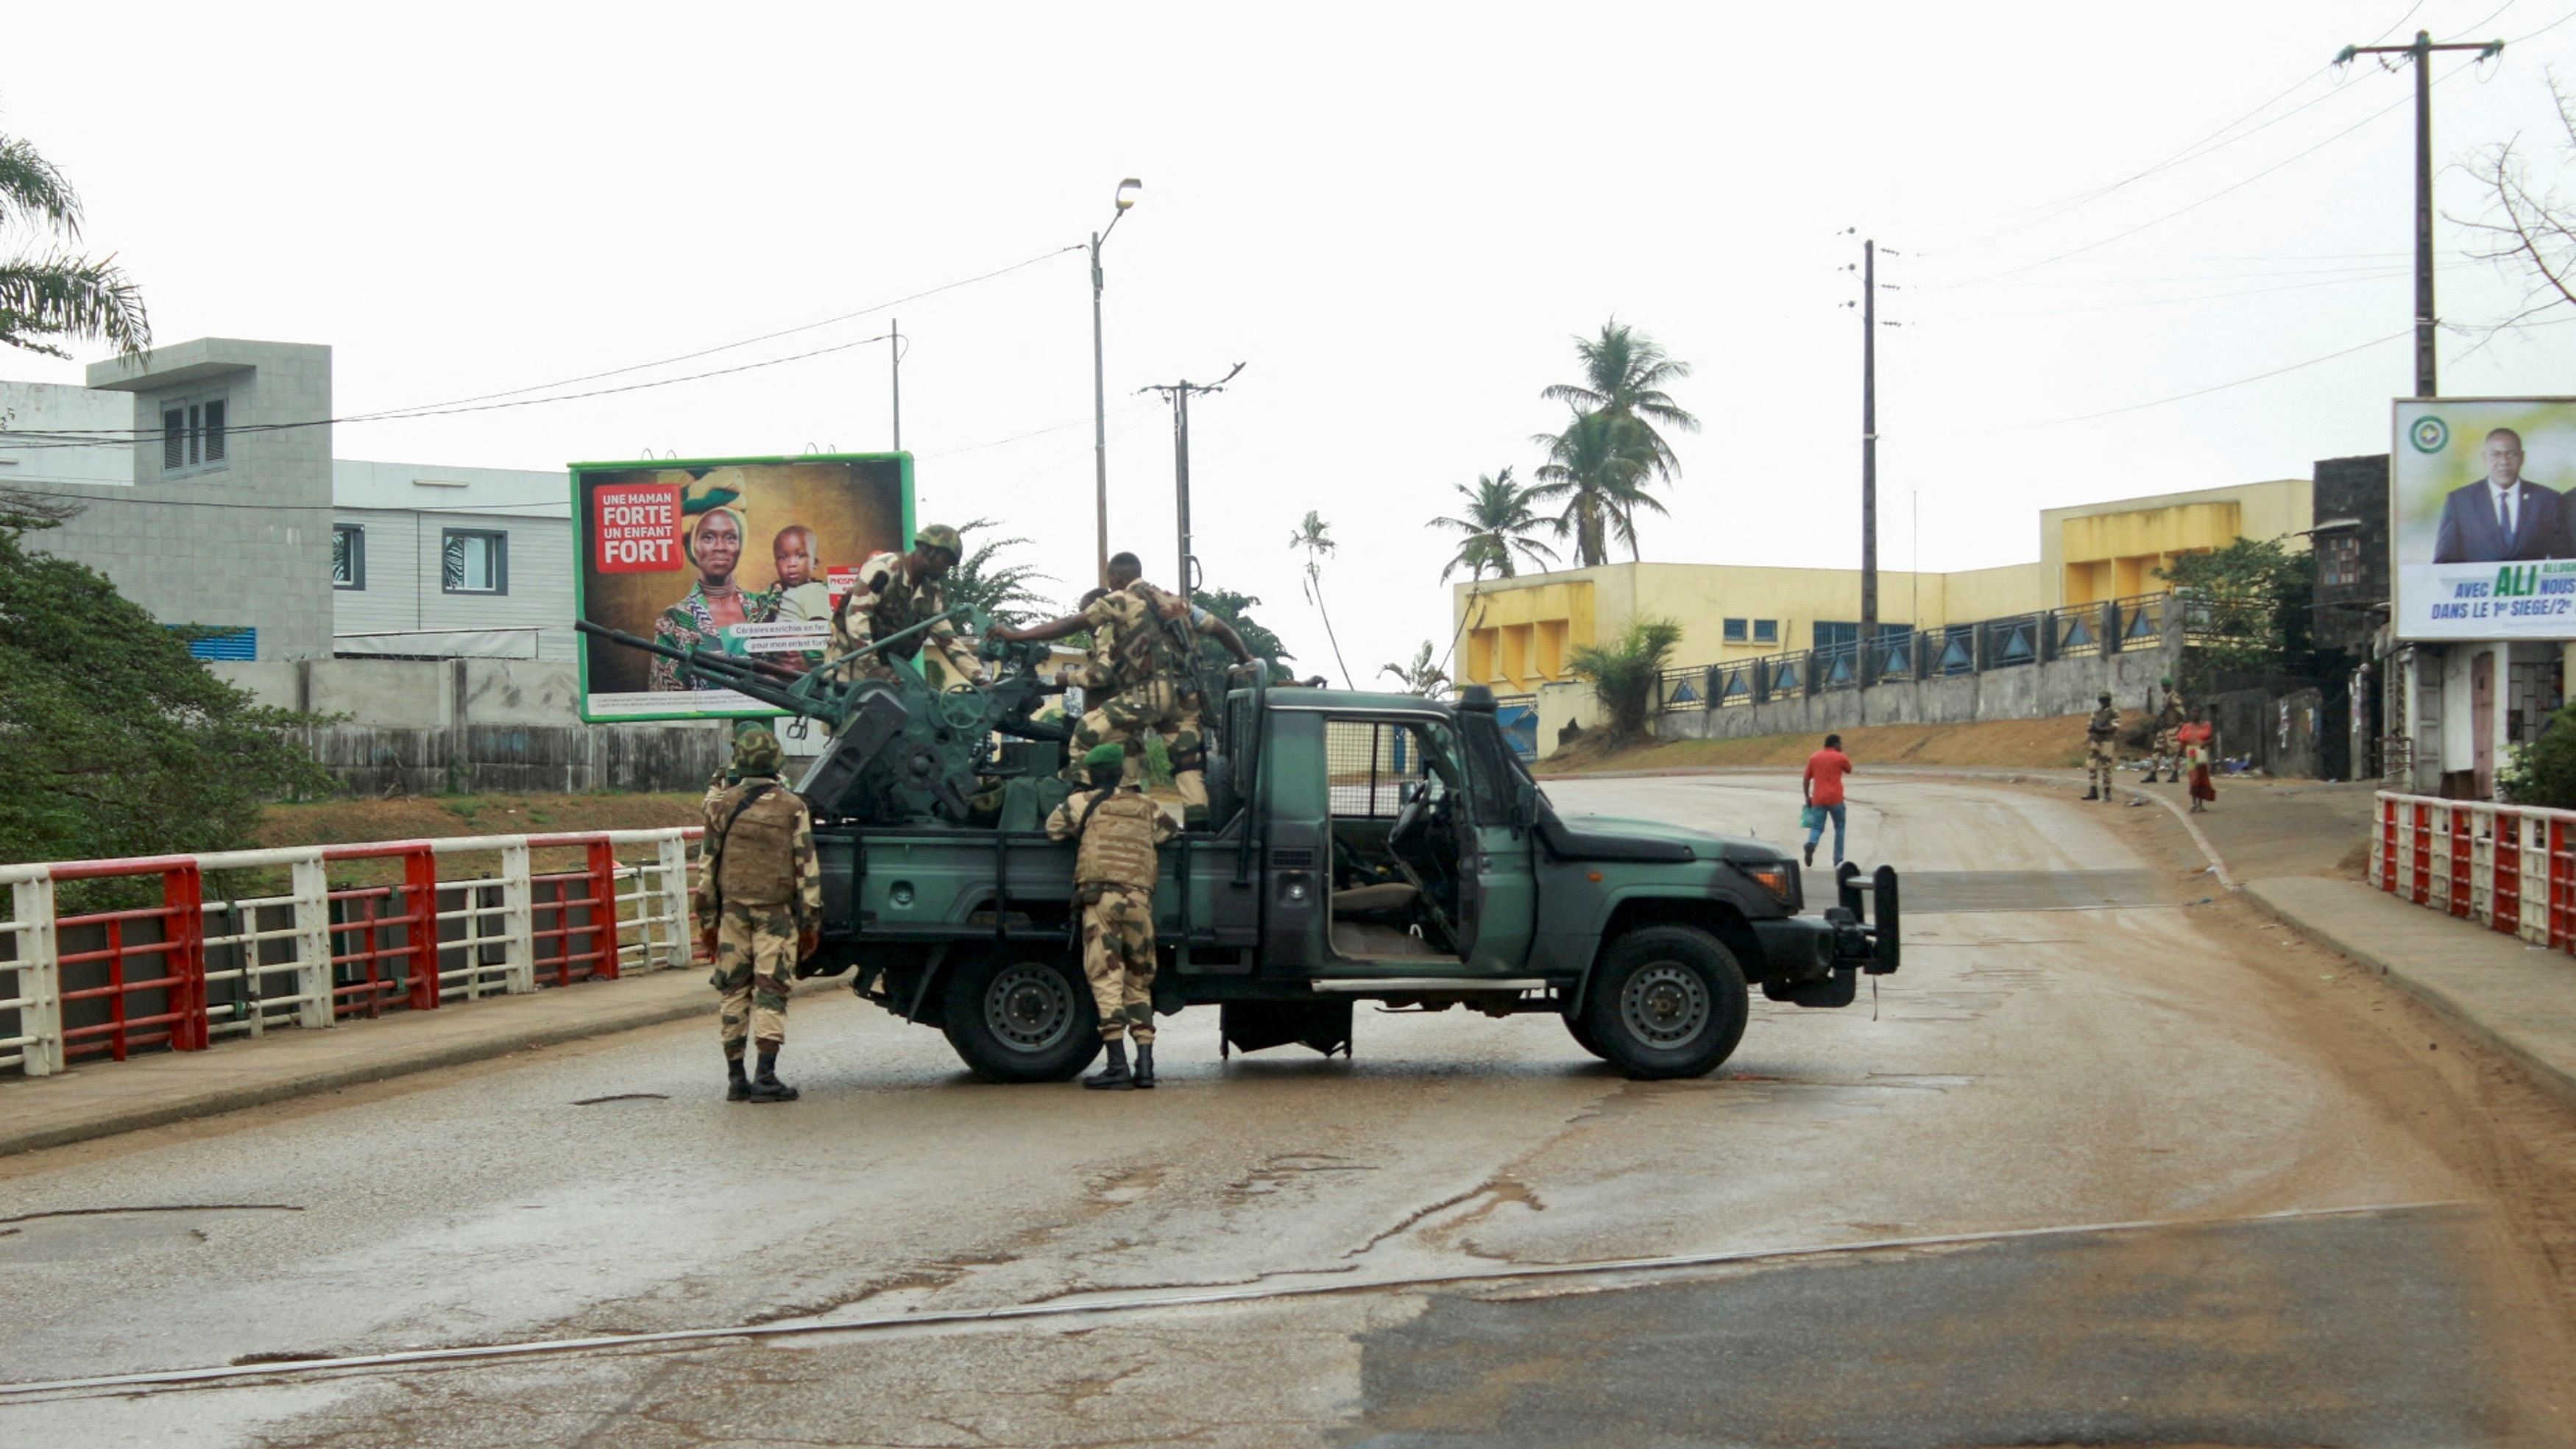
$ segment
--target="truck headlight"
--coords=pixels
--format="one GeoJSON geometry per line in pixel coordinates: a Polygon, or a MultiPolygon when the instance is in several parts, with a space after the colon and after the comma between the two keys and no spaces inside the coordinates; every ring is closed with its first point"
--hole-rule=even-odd
{"type": "Polygon", "coordinates": [[[1797,899],[1796,865],[1784,859],[1762,864],[1737,866],[1741,872],[1774,896],[1784,906],[1794,906],[1797,899]]]}

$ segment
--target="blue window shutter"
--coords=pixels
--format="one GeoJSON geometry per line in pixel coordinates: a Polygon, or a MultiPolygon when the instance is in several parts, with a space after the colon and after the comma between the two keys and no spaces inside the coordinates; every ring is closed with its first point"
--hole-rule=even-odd
{"type": "Polygon", "coordinates": [[[200,660],[225,660],[252,661],[257,659],[256,628],[241,628],[227,632],[194,639],[188,642],[189,653],[200,660]]]}

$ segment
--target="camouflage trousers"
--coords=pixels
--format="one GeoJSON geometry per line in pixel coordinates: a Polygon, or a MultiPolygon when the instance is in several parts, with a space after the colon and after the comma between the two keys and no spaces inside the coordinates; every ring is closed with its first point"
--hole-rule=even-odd
{"type": "Polygon", "coordinates": [[[2088,782],[2106,796],[2111,792],[2117,761],[2116,742],[2110,738],[2088,741],[2088,782]]]}
{"type": "Polygon", "coordinates": [[[1151,892],[1130,887],[1104,884],[1083,886],[1083,968],[1094,995],[1102,1037],[1113,1042],[1128,1033],[1140,1044],[1155,1040],[1151,990],[1156,968],[1155,939],[1151,892]]]}
{"type": "Polygon", "coordinates": [[[2177,769],[2179,764],[2178,727],[2159,728],[2154,734],[2152,742],[2152,760],[2154,769],[2161,771],[2177,769]]]}
{"type": "Polygon", "coordinates": [[[1091,749],[1106,742],[1124,747],[1123,783],[1142,784],[1145,767],[1143,737],[1149,733],[1160,735],[1174,767],[1174,784],[1186,809],[1206,810],[1208,800],[1204,777],[1204,740],[1201,723],[1201,703],[1197,694],[1171,681],[1159,681],[1113,695],[1083,715],[1074,731],[1065,779],[1080,786],[1088,783],[1079,761],[1091,749]]]}
{"type": "Polygon", "coordinates": [[[727,904],[719,921],[716,963],[709,982],[723,995],[720,1016],[720,1038],[728,1058],[742,1057],[747,1037],[767,1050],[784,1042],[786,1015],[799,948],[798,930],[792,914],[785,907],[750,907],[727,904]]]}

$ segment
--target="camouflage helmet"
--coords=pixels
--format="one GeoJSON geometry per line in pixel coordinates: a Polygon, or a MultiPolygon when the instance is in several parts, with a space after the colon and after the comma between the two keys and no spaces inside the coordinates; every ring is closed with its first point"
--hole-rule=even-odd
{"type": "Polygon", "coordinates": [[[783,761],[783,750],[777,738],[769,729],[756,727],[741,732],[734,741],[733,770],[744,778],[777,776],[783,761]]]}
{"type": "Polygon", "coordinates": [[[1082,764],[1087,771],[1099,771],[1107,769],[1123,769],[1125,754],[1123,747],[1116,743],[1103,743],[1092,747],[1082,758],[1082,764]]]}
{"type": "Polygon", "coordinates": [[[2100,702],[2104,705],[2108,705],[2112,703],[2113,697],[2108,691],[2101,693],[2098,697],[2100,702]]]}
{"type": "Polygon", "coordinates": [[[917,549],[934,547],[946,550],[954,559],[963,560],[962,540],[958,530],[945,524],[926,524],[917,529],[914,538],[914,545],[917,549]]]}

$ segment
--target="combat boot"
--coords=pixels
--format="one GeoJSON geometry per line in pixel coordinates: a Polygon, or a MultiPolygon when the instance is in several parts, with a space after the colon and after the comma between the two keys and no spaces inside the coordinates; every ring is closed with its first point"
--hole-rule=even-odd
{"type": "Polygon", "coordinates": [[[1085,1089],[1104,1090],[1132,1090],[1136,1084],[1129,1066],[1126,1043],[1123,1039],[1111,1039],[1106,1042],[1107,1062],[1101,1070],[1083,1079],[1085,1089]]]}
{"type": "Polygon", "coordinates": [[[2102,793],[2098,788],[2088,789],[2087,795],[2081,798],[2087,801],[2093,801],[2102,798],[2102,793]]]}
{"type": "Polygon", "coordinates": [[[730,1102],[748,1101],[752,1094],[752,1085],[747,1075],[744,1060],[738,1056],[727,1057],[727,1067],[729,1082],[726,1099],[730,1102]]]}
{"type": "Polygon", "coordinates": [[[750,1082],[747,1100],[755,1102],[781,1102],[798,1100],[801,1094],[797,1089],[780,1081],[775,1074],[776,1049],[760,1051],[757,1074],[750,1082]]]}
{"type": "Polygon", "coordinates": [[[1135,1044],[1132,1084],[1136,1090],[1147,1090],[1156,1087],[1154,1063],[1154,1044],[1150,1041],[1139,1041],[1135,1044]]]}

